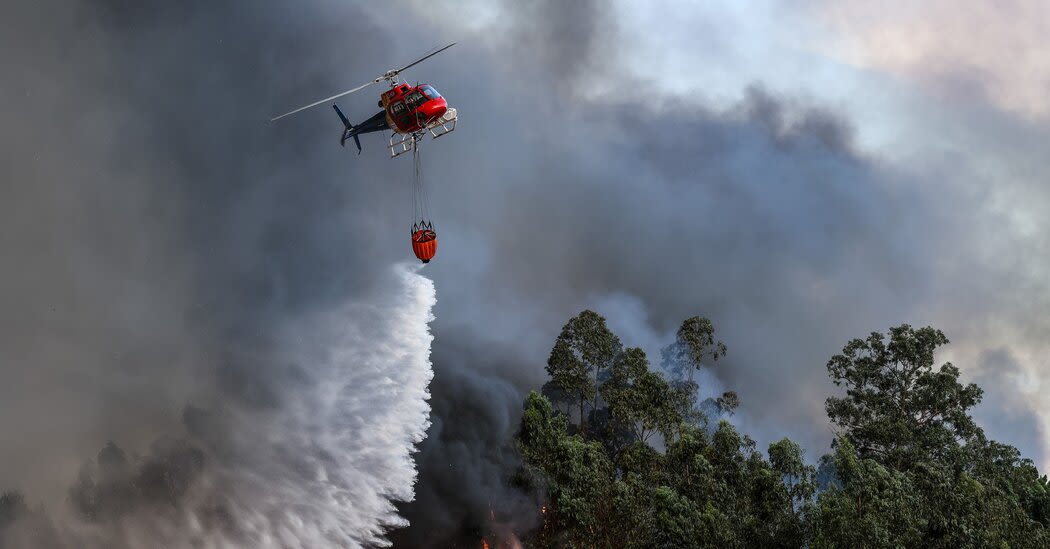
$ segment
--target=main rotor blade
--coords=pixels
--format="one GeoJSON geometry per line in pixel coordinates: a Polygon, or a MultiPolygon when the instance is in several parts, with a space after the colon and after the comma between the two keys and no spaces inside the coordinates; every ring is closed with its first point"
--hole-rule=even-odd
{"type": "Polygon", "coordinates": [[[454,42],[435,51],[401,68],[394,71],[393,72],[395,75],[425,60],[457,44],[454,42]]]}
{"type": "Polygon", "coordinates": [[[335,99],[360,90],[377,82],[378,81],[372,81],[357,87],[307,105],[294,110],[271,119],[270,121],[273,122],[282,118],[319,105],[335,99]]]}

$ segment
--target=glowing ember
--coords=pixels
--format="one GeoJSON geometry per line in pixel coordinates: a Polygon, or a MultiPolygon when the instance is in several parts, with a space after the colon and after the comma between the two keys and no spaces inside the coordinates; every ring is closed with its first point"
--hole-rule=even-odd
{"type": "Polygon", "coordinates": [[[485,539],[483,537],[482,542],[482,549],[490,549],[489,546],[489,545],[485,539]]]}

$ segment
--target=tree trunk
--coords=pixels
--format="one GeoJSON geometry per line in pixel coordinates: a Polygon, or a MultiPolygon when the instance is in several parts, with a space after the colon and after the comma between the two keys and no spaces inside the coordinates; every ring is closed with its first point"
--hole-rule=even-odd
{"type": "Polygon", "coordinates": [[[594,395],[594,399],[593,406],[592,410],[597,411],[597,402],[599,393],[598,392],[598,377],[599,369],[598,365],[595,365],[595,376],[594,395]]]}
{"type": "Polygon", "coordinates": [[[580,418],[579,429],[582,437],[583,430],[584,420],[585,417],[584,414],[584,405],[585,399],[581,394],[580,403],[580,418]]]}

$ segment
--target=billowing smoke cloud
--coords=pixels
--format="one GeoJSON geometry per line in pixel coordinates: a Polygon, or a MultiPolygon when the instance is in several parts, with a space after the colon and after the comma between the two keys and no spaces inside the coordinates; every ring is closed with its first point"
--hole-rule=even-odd
{"type": "MultiPolygon", "coordinates": [[[[367,449],[391,448],[381,436],[349,449],[354,456],[317,457],[338,440],[300,450],[291,427],[316,428],[307,415],[340,407],[333,401],[302,403],[320,381],[309,368],[330,372],[323,318],[345,303],[391,304],[388,265],[407,256],[410,166],[384,158],[383,135],[363,136],[364,154],[357,157],[334,143],[340,124],[324,107],[266,126],[270,115],[359,84],[435,45],[457,40],[459,45],[406,75],[435,85],[462,114],[457,132],[425,147],[423,158],[441,245],[426,273],[443,293],[434,310],[432,425],[416,456],[420,473],[417,500],[399,507],[412,524],[393,535],[397,547],[448,546],[447,540],[476,541],[490,514],[526,516],[536,503],[507,485],[515,463],[511,445],[524,391],[541,386],[551,342],[566,319],[586,307],[604,313],[626,342],[656,352],[683,319],[699,313],[713,319],[730,352],[710,379],[742,397],[736,420],[760,441],[790,435],[816,455],[828,446],[822,400],[832,391],[823,364],[847,339],[903,321],[940,326],[955,342],[986,333],[985,311],[1006,306],[1027,319],[1044,301],[1030,292],[1003,299],[1025,257],[989,268],[1016,231],[989,231],[1001,217],[983,207],[990,183],[955,166],[962,153],[941,156],[913,146],[903,169],[859,149],[852,114],[760,81],[711,104],[705,85],[671,95],[638,78],[615,54],[631,50],[622,9],[597,2],[464,2],[433,10],[430,2],[149,2],[45,0],[5,4],[0,22],[1,99],[0,168],[0,245],[8,267],[0,275],[1,489],[22,489],[30,509],[42,502],[59,530],[83,461],[112,439],[128,456],[113,478],[140,478],[149,463],[196,471],[193,448],[204,453],[175,520],[151,505],[139,510],[161,526],[200,517],[200,529],[246,543],[303,543],[330,524],[328,511],[299,504],[307,494],[336,507],[344,504],[330,493],[349,477],[318,481],[318,464],[350,467],[377,494],[386,465],[367,449]],[[318,325],[319,336],[295,330],[318,325]]],[[[731,30],[679,49],[698,55],[676,67],[682,77],[723,55],[731,30]]],[[[1004,122],[993,127],[1018,154],[1040,159],[1038,142],[1004,122]]],[[[359,93],[340,103],[355,122],[375,112],[375,95],[359,93]]],[[[393,522],[383,502],[407,495],[396,490],[349,514],[393,522]]],[[[986,360],[986,368],[1030,361],[1011,347],[1010,361],[986,360]]],[[[662,20],[679,8],[657,6],[647,20],[662,20]]],[[[1027,340],[1045,330],[1033,321],[1027,340]]],[[[698,22],[722,30],[722,20],[698,22]]]]}
{"type": "Polygon", "coordinates": [[[916,81],[948,99],[976,100],[1026,115],[1035,115],[1045,120],[1050,111],[1045,85],[1050,67],[1037,53],[1039,40],[1049,31],[1044,4],[1033,0],[1018,0],[1006,6],[985,0],[970,0],[965,10],[958,10],[954,2],[936,0],[917,5],[906,2],[894,2],[875,8],[865,2],[809,2],[807,6],[815,16],[837,31],[834,43],[821,44],[821,50],[828,55],[862,67],[875,67],[916,81]]]}
{"type": "Polygon", "coordinates": [[[406,525],[393,502],[413,500],[416,469],[412,454],[429,426],[430,336],[428,326],[436,296],[432,282],[417,273],[418,267],[397,266],[390,273],[397,283],[365,300],[353,300],[301,318],[290,319],[275,339],[277,346],[257,363],[283,364],[287,372],[280,409],[250,408],[217,401],[210,407],[188,406],[183,416],[195,444],[162,437],[143,458],[131,457],[111,442],[83,470],[69,493],[70,507],[52,515],[3,510],[15,519],[13,524],[0,524],[0,541],[14,547],[220,547],[303,548],[333,546],[366,547],[389,546],[383,535],[390,527],[406,525]]]}
{"type": "MultiPolygon", "coordinates": [[[[549,347],[565,319],[587,307],[606,315],[628,344],[654,348],[688,316],[702,314],[712,318],[730,353],[714,367],[712,384],[739,392],[742,404],[734,419],[761,444],[786,435],[802,443],[812,460],[826,450],[831,438],[822,403],[834,390],[824,365],[850,339],[903,322],[941,327],[957,343],[973,340],[978,352],[958,356],[966,377],[981,370],[980,350],[1001,343],[981,332],[999,316],[999,299],[1012,300],[1008,277],[993,256],[974,256],[974,243],[986,241],[997,216],[984,208],[985,195],[958,186],[972,177],[938,160],[937,154],[909,141],[909,164],[894,164],[861,148],[850,113],[810,97],[757,83],[712,106],[702,83],[685,95],[662,94],[655,86],[633,86],[632,74],[616,63],[615,52],[633,47],[622,30],[635,19],[610,17],[616,10],[577,2],[571,14],[554,2],[537,1],[484,10],[471,1],[441,13],[419,8],[418,20],[469,35],[460,42],[485,54],[460,50],[463,68],[426,74],[452,99],[468,102],[458,134],[446,142],[437,166],[442,186],[434,200],[450,242],[433,274],[444,295],[438,311],[436,377],[460,378],[461,367],[442,363],[442,346],[468,348],[477,391],[460,399],[490,403],[489,417],[516,416],[521,402],[502,402],[499,381],[510,380],[519,391],[540,387],[549,347]],[[475,10],[507,16],[488,18],[481,29],[470,15],[475,10]],[[478,67],[490,67],[492,78],[477,81],[478,67]]],[[[512,494],[478,490],[455,479],[464,473],[449,466],[449,448],[455,448],[479,478],[501,463],[491,453],[507,441],[498,431],[457,436],[449,432],[421,451],[421,489],[440,493],[432,505],[409,508],[415,531],[401,534],[406,546],[427,546],[435,531],[452,531],[477,522],[487,500],[512,500],[512,494]]],[[[723,53],[700,39],[675,45],[683,76],[723,53]]],[[[992,428],[988,436],[1024,445],[1042,460],[1040,433],[992,428]]],[[[659,3],[651,8],[658,19],[683,7],[659,3]]],[[[436,415],[454,418],[458,406],[434,406],[436,415]]],[[[990,410],[1000,408],[1004,394],[988,391],[990,410]]]]}
{"type": "MultiPolygon", "coordinates": [[[[330,67],[310,63],[311,56],[345,39],[345,25],[332,23],[330,7],[321,2],[290,11],[284,5],[49,1],[5,3],[0,21],[0,57],[7,71],[0,88],[4,129],[0,136],[0,244],[6,267],[0,274],[0,402],[0,492],[21,491],[27,516],[4,532],[14,547],[215,546],[225,540],[236,546],[308,547],[335,544],[378,545],[383,529],[402,524],[391,502],[411,499],[415,472],[410,453],[426,429],[430,308],[434,287],[419,275],[392,271],[386,266],[410,253],[401,205],[409,203],[407,188],[390,185],[390,172],[366,169],[337,173],[331,167],[349,159],[337,146],[318,157],[316,124],[266,126],[269,111],[299,100],[330,67]],[[294,74],[295,88],[281,84],[294,74]]],[[[354,54],[338,53],[346,71],[372,75],[354,65],[389,43],[351,6],[338,13],[357,20],[354,54]]]]}

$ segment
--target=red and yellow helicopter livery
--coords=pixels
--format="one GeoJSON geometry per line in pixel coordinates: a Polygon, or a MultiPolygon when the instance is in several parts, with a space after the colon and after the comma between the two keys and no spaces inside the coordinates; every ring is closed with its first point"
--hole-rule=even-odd
{"type": "Polygon", "coordinates": [[[339,107],[333,103],[333,107],[344,126],[339,143],[344,146],[347,139],[352,138],[361,154],[360,134],[392,130],[388,148],[393,158],[412,150],[415,159],[415,218],[412,228],[412,245],[415,255],[424,263],[428,263],[436,253],[437,240],[433,225],[429,218],[426,196],[422,183],[418,143],[427,132],[435,139],[455,130],[458,118],[456,109],[449,107],[446,101],[434,87],[428,84],[417,84],[413,86],[400,82],[398,76],[401,72],[455,45],[451,43],[403,67],[389,71],[365,84],[299,108],[271,119],[271,122],[358,91],[385,80],[391,87],[380,95],[379,106],[382,110],[358,125],[351,124],[339,107]]]}

